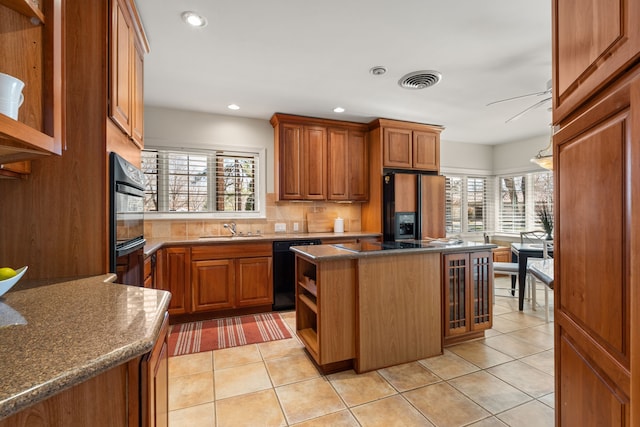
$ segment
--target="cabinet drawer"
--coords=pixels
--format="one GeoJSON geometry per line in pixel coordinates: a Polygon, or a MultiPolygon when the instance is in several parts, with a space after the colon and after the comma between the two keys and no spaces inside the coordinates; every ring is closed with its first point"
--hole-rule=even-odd
{"type": "Polygon", "coordinates": [[[272,246],[271,242],[265,243],[258,243],[223,244],[205,246],[196,246],[192,247],[191,259],[194,261],[214,259],[263,256],[272,256],[272,246]]]}

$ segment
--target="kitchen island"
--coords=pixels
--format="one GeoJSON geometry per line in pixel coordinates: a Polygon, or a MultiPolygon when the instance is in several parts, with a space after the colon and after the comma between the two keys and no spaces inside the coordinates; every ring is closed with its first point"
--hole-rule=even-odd
{"type": "Polygon", "coordinates": [[[161,359],[156,349],[161,350],[166,334],[166,314],[170,296],[168,292],[108,283],[116,278],[113,274],[99,276],[29,289],[9,292],[0,298],[0,368],[3,377],[0,389],[0,426],[23,425],[26,419],[37,420],[44,425],[114,425],[147,424],[153,414],[148,413],[149,408],[166,409],[163,402],[148,402],[155,395],[166,397],[166,391],[146,387],[157,378],[147,376],[155,368],[166,366],[166,358],[147,370],[153,359],[161,359]]]}
{"type": "Polygon", "coordinates": [[[476,337],[492,325],[492,266],[491,249],[497,245],[455,241],[403,241],[395,242],[299,246],[292,248],[296,255],[296,307],[297,333],[322,372],[332,372],[352,367],[359,373],[442,354],[443,345],[453,338],[476,337]]]}

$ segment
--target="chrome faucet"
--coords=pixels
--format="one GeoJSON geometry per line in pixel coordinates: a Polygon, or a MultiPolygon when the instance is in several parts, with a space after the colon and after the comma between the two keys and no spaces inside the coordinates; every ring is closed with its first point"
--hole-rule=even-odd
{"type": "Polygon", "coordinates": [[[228,223],[223,224],[223,227],[229,229],[230,233],[231,231],[232,236],[235,236],[236,234],[236,223],[234,222],[229,223],[231,224],[226,224],[228,223]]]}

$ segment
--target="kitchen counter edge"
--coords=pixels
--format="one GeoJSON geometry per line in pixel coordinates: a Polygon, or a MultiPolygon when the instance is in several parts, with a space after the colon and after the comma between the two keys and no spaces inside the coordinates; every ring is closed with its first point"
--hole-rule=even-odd
{"type": "Polygon", "coordinates": [[[313,261],[327,261],[341,259],[352,259],[372,257],[401,255],[417,253],[459,253],[477,251],[490,250],[498,247],[498,245],[472,242],[464,242],[459,244],[439,245],[417,248],[404,248],[384,250],[358,252],[337,247],[331,244],[311,246],[302,246],[292,247],[291,250],[297,254],[313,261]]]}
{"type": "Polygon", "coordinates": [[[239,237],[223,236],[197,237],[169,238],[159,238],[147,239],[144,249],[144,256],[148,257],[159,249],[165,246],[180,245],[201,245],[224,244],[236,244],[262,242],[287,241],[296,240],[321,239],[330,239],[335,240],[343,238],[347,239],[354,238],[381,238],[383,234],[372,232],[346,232],[340,233],[326,232],[324,233],[273,233],[239,237]]]}
{"type": "Polygon", "coordinates": [[[114,275],[107,274],[8,293],[0,300],[1,306],[10,319],[23,318],[25,324],[0,325],[0,338],[4,342],[1,350],[0,367],[4,373],[3,386],[0,392],[0,419],[5,418],[102,373],[151,351],[159,334],[171,297],[169,292],[111,283],[114,275]],[[72,311],[64,313],[65,308],[72,311]]]}

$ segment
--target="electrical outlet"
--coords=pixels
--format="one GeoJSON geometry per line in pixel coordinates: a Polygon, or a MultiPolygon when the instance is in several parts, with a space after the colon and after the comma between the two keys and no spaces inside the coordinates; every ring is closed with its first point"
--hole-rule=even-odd
{"type": "Polygon", "coordinates": [[[299,231],[299,223],[295,222],[293,224],[293,231],[295,232],[299,231]]]}
{"type": "Polygon", "coordinates": [[[275,223],[275,232],[286,232],[286,223],[275,223]]]}

